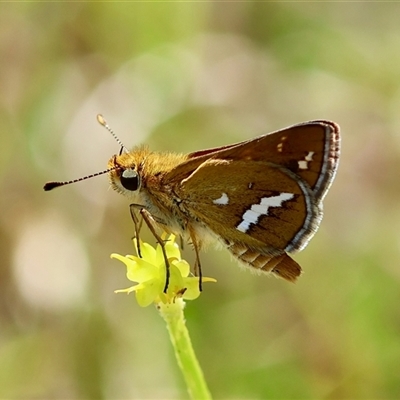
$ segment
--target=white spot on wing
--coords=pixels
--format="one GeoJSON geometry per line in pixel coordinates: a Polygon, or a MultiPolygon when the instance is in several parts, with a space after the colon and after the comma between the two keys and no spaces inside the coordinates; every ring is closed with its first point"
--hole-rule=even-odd
{"type": "Polygon", "coordinates": [[[303,169],[304,170],[308,169],[308,162],[303,160],[302,160],[298,161],[298,163],[299,169],[303,169]]]}
{"type": "Polygon", "coordinates": [[[244,233],[248,230],[250,226],[250,222],[243,219],[240,223],[236,228],[238,230],[244,233]]]}
{"type": "Polygon", "coordinates": [[[248,210],[243,214],[243,220],[247,222],[248,223],[256,223],[258,219],[260,214],[256,211],[252,209],[248,210]]]}
{"type": "Polygon", "coordinates": [[[285,140],[286,142],[287,136],[283,136],[279,139],[282,140],[278,143],[277,147],[277,151],[280,152],[284,151],[283,150],[283,145],[285,140]]]}
{"type": "Polygon", "coordinates": [[[287,201],[293,198],[295,194],[289,193],[282,193],[277,196],[267,197],[262,198],[260,204],[253,204],[249,210],[246,210],[242,217],[242,221],[237,225],[236,229],[244,233],[247,232],[251,224],[256,224],[261,215],[268,215],[270,207],[281,207],[283,202],[287,201]]]}
{"type": "Polygon", "coordinates": [[[313,159],[313,155],[316,154],[312,151],[310,151],[305,157],[303,160],[298,161],[299,170],[300,169],[307,170],[308,168],[308,163],[312,161],[313,159]]]}
{"type": "Polygon", "coordinates": [[[217,199],[213,200],[213,203],[219,205],[227,205],[229,202],[229,198],[226,193],[222,193],[221,197],[217,199]]]}
{"type": "Polygon", "coordinates": [[[312,151],[310,151],[305,158],[306,161],[312,161],[312,156],[313,158],[314,152],[312,151]]]}

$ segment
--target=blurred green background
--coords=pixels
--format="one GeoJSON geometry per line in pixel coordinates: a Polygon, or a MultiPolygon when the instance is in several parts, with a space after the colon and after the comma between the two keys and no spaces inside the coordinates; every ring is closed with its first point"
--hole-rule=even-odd
{"type": "MultiPolygon", "coordinates": [[[[110,253],[131,254],[133,228],[126,199],[111,191],[106,175],[47,193],[41,189],[45,181],[73,179],[105,169],[108,159],[120,149],[113,139],[96,121],[96,113],[102,113],[127,147],[146,142],[154,149],[187,152],[242,140],[311,119],[331,119],[342,126],[342,156],[337,177],[324,203],[326,213],[320,229],[305,251],[295,256],[305,272],[296,285],[241,270],[225,251],[210,249],[202,255],[204,275],[216,277],[219,283],[207,285],[201,299],[187,305],[187,322],[205,375],[215,399],[400,399],[400,3],[247,2],[35,3],[0,3],[0,108],[1,118],[0,175],[0,399],[187,399],[183,381],[175,363],[164,324],[153,307],[140,308],[133,297],[112,292],[128,286],[123,265],[109,258],[110,253]]],[[[194,260],[188,245],[184,257],[194,260]]]]}

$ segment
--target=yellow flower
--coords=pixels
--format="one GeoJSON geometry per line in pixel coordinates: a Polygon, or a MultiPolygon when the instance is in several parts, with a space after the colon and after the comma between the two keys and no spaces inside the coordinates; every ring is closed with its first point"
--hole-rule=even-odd
{"type": "MultiPolygon", "coordinates": [[[[170,235],[167,239],[165,245],[165,250],[168,258],[170,269],[170,275],[167,293],[164,293],[166,278],[166,270],[165,261],[160,244],[155,248],[148,244],[140,241],[141,258],[137,256],[128,255],[124,257],[118,254],[112,254],[111,257],[119,260],[125,264],[127,268],[127,277],[129,280],[137,283],[137,285],[125,289],[114,291],[117,293],[124,292],[126,293],[135,292],[137,301],[140,306],[145,307],[154,302],[167,304],[172,302],[178,297],[188,300],[193,300],[200,296],[199,285],[199,277],[190,276],[190,266],[185,260],[181,259],[179,247],[176,243],[174,235],[170,235]]],[[[201,282],[216,282],[215,279],[203,277],[201,282]]],[[[136,240],[134,242],[137,254],[136,240]]]]}

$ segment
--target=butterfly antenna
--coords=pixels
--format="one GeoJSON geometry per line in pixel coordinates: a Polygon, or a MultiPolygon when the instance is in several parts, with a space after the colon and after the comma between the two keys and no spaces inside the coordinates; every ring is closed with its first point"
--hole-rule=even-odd
{"type": "Polygon", "coordinates": [[[97,117],[97,121],[104,127],[105,127],[114,138],[121,147],[125,152],[128,152],[127,148],[125,147],[121,141],[116,135],[114,132],[109,126],[106,121],[101,114],[98,114],[97,117]]]}
{"type": "Polygon", "coordinates": [[[43,188],[45,191],[49,191],[57,187],[68,185],[88,179],[101,175],[108,173],[118,168],[119,167],[112,167],[114,168],[110,168],[103,171],[92,174],[76,179],[70,180],[71,181],[57,182],[51,181],[46,183],[43,188]]]}
{"type": "MultiPolygon", "coordinates": [[[[88,179],[101,175],[108,173],[114,170],[118,169],[118,167],[113,167],[102,171],[79,178],[68,181],[60,182],[51,181],[46,183],[43,188],[45,191],[49,191],[55,188],[75,183],[88,179]]],[[[121,147],[121,153],[123,149],[126,152],[128,152],[127,148],[123,144],[113,131],[109,126],[101,114],[97,114],[97,119],[100,124],[107,129],[121,147]]]]}

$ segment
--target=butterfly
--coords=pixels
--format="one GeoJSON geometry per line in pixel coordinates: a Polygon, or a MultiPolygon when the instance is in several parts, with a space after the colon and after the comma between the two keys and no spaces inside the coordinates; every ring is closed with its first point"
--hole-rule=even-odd
{"type": "MultiPolygon", "coordinates": [[[[196,255],[196,270],[199,274],[201,283],[200,251],[207,243],[219,242],[241,263],[257,271],[271,273],[292,282],[301,274],[301,266],[287,254],[302,250],[317,231],[322,219],[322,202],[336,174],[340,153],[340,130],[336,123],[324,120],[316,120],[295,125],[239,143],[184,154],[165,152],[153,152],[143,145],[130,150],[121,144],[121,152],[111,157],[107,170],[90,176],[95,176],[107,172],[113,189],[128,198],[131,203],[131,214],[138,226],[137,210],[161,244],[162,240],[157,231],[157,227],[188,239],[193,245],[196,255]]],[[[63,182],[50,182],[45,185],[45,190],[88,178],[84,177],[73,181],[63,182]]],[[[115,136],[102,117],[98,115],[98,120],[115,136]]]]}

